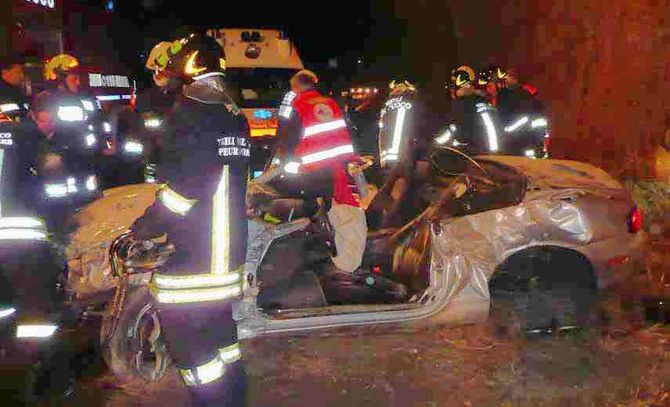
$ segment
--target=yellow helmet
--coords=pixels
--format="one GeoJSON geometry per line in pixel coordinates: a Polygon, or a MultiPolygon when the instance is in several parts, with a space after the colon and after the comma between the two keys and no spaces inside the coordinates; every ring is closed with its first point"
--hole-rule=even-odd
{"type": "Polygon", "coordinates": [[[470,67],[466,65],[462,65],[452,71],[451,79],[452,83],[452,86],[456,89],[473,84],[475,80],[475,71],[470,67]]]}
{"type": "Polygon", "coordinates": [[[415,86],[406,80],[401,82],[397,82],[394,80],[389,84],[390,92],[391,96],[395,96],[403,94],[411,93],[415,93],[417,91],[415,86]]]}
{"type": "Polygon", "coordinates": [[[43,73],[46,80],[57,80],[69,72],[74,72],[79,66],[79,61],[74,56],[67,54],[60,54],[53,57],[45,64],[43,73]]]}
{"type": "Polygon", "coordinates": [[[172,47],[172,42],[166,41],[161,41],[153,47],[149,54],[146,62],[145,67],[150,70],[155,71],[163,69],[167,65],[168,55],[168,50],[172,47]]]}

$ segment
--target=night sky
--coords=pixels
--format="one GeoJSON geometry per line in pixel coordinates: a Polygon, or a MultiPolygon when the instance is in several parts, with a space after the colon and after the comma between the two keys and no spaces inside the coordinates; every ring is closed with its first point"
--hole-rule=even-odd
{"type": "Polygon", "coordinates": [[[276,1],[241,1],[232,6],[226,1],[208,2],[153,0],[115,0],[115,10],[119,23],[112,28],[112,33],[126,65],[140,77],[147,76],[142,69],[144,61],[141,51],[148,52],[154,44],[161,40],[178,38],[188,32],[213,26],[275,28],[283,29],[296,44],[307,67],[326,77],[338,76],[337,81],[378,84],[388,83],[392,79],[407,79],[442,92],[450,71],[459,60],[450,0],[348,0],[324,2],[292,0],[276,1]],[[328,60],[337,57],[338,70],[328,70],[328,60]]]}

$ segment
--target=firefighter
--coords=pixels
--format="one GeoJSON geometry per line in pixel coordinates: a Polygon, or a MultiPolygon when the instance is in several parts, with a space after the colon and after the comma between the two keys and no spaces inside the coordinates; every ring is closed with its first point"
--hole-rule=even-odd
{"type": "Polygon", "coordinates": [[[513,69],[511,74],[499,67],[493,67],[495,83],[495,94],[496,106],[500,115],[507,142],[508,153],[518,155],[524,155],[531,158],[541,158],[547,156],[546,141],[548,137],[548,123],[542,103],[524,86],[520,85],[513,69]]]}
{"type": "Polygon", "coordinates": [[[446,145],[460,149],[471,154],[499,153],[503,149],[501,136],[502,131],[496,109],[489,103],[483,93],[475,88],[475,72],[471,67],[463,65],[453,70],[451,77],[451,90],[452,100],[450,106],[449,116],[450,120],[434,140],[437,147],[446,145]]]}
{"type": "Polygon", "coordinates": [[[119,131],[119,138],[120,154],[132,164],[141,159],[143,178],[145,182],[155,182],[155,178],[161,140],[162,129],[165,123],[165,118],[173,106],[176,92],[168,92],[168,78],[159,60],[167,56],[166,50],[171,46],[171,42],[163,41],[153,47],[144,66],[152,72],[152,78],[155,86],[138,93],[134,111],[125,116],[126,121],[120,119],[121,124],[119,131]]]}
{"type": "Polygon", "coordinates": [[[23,66],[23,59],[18,56],[14,55],[0,60],[0,112],[14,121],[19,122],[26,118],[29,110],[29,100],[24,88],[24,83],[26,77],[23,66]]]}
{"type": "Polygon", "coordinates": [[[421,160],[425,155],[424,151],[426,146],[423,134],[432,134],[426,128],[427,119],[425,110],[419,102],[417,90],[414,85],[407,81],[397,82],[391,81],[389,97],[381,110],[379,122],[379,149],[380,165],[385,175],[384,181],[370,212],[381,214],[381,229],[400,225],[408,219],[403,213],[409,214],[413,213],[413,207],[407,199],[415,183],[415,177],[420,172],[421,160]]]}
{"type": "Polygon", "coordinates": [[[36,97],[41,97],[53,104],[50,108],[55,112],[56,123],[58,131],[62,137],[72,138],[71,144],[92,155],[104,148],[104,141],[101,136],[100,130],[95,127],[92,120],[98,111],[97,103],[82,94],[81,89],[81,71],[79,61],[73,56],[66,54],[59,54],[48,61],[44,68],[44,77],[49,83],[48,88],[39,93],[36,97]]]}
{"type": "Polygon", "coordinates": [[[218,406],[243,404],[245,398],[244,373],[232,307],[242,290],[242,274],[245,261],[247,233],[245,198],[249,156],[249,128],[244,115],[226,94],[224,80],[225,60],[223,50],[213,38],[193,34],[173,42],[160,62],[174,89],[182,89],[166,122],[158,172],[159,187],[156,202],[132,227],[137,239],[149,241],[165,231],[169,243],[176,251],[162,269],[154,275],[151,286],[159,311],[162,331],[178,370],[196,405],[218,406]]]}
{"type": "Polygon", "coordinates": [[[349,186],[348,164],[357,158],[352,142],[351,136],[341,109],[333,99],[322,95],[315,89],[319,79],[312,71],[302,70],[291,78],[291,91],[284,97],[279,110],[280,121],[276,149],[274,156],[285,173],[289,183],[293,183],[307,199],[313,201],[319,198],[323,200],[322,212],[328,210],[328,218],[335,231],[335,245],[337,254],[332,259],[337,272],[352,273],[360,267],[367,237],[367,226],[365,216],[349,186]]]}
{"type": "Polygon", "coordinates": [[[64,129],[60,124],[59,112],[62,112],[58,103],[61,99],[57,95],[46,92],[42,92],[35,98],[31,115],[34,121],[33,139],[36,140],[36,154],[34,171],[39,184],[35,200],[40,212],[45,216],[49,230],[53,234],[55,243],[67,245],[67,240],[70,215],[77,209],[96,198],[100,192],[99,181],[94,160],[87,149],[81,146],[80,138],[72,136],[70,129],[64,129]]]}

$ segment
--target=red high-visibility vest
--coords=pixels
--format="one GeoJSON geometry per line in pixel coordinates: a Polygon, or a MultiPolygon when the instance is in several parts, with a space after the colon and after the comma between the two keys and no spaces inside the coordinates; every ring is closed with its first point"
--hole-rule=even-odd
{"type": "Polygon", "coordinates": [[[311,171],[351,161],[356,157],[349,130],[339,107],[333,99],[321,95],[314,90],[298,93],[293,101],[292,106],[300,117],[302,125],[301,139],[296,148],[295,155],[300,161],[300,171],[311,171]]]}

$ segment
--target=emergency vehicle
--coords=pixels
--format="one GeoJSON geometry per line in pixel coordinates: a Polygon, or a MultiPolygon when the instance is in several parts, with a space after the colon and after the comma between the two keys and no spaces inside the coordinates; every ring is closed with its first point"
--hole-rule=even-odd
{"type": "Polygon", "coordinates": [[[214,37],[225,50],[226,60],[226,76],[236,101],[248,120],[252,139],[252,158],[251,169],[254,177],[260,174],[274,143],[278,127],[278,108],[284,94],[290,90],[289,80],[294,74],[305,67],[294,44],[280,30],[266,29],[212,28],[207,31],[207,35],[214,37]]]}

